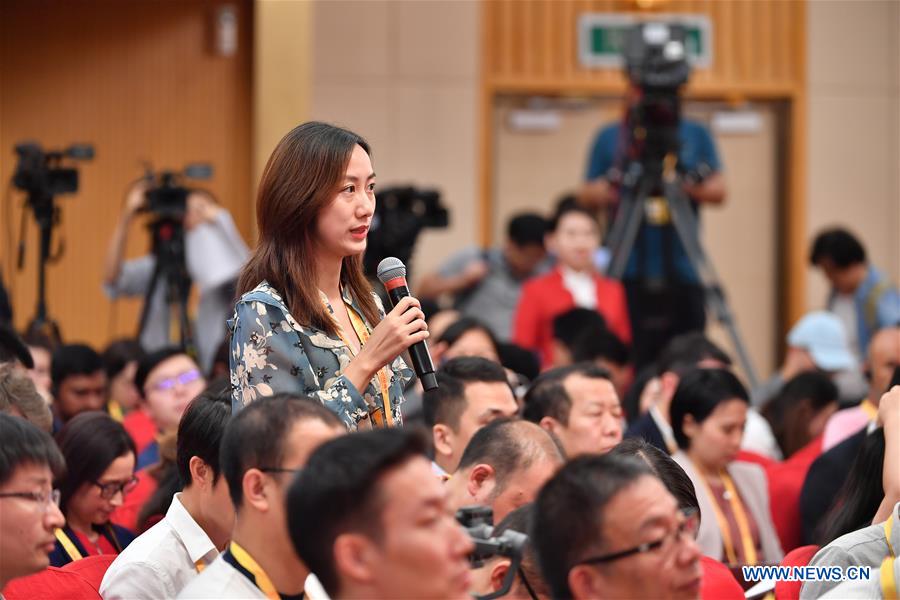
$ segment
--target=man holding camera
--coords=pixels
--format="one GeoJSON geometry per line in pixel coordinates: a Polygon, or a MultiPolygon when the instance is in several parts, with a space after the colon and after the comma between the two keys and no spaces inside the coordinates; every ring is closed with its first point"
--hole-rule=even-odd
{"type": "MultiPolygon", "coordinates": [[[[625,269],[623,278],[633,330],[635,363],[637,368],[653,362],[658,351],[672,338],[683,333],[704,330],[706,321],[704,291],[700,281],[672,224],[668,204],[662,195],[657,194],[648,199],[647,205],[640,208],[644,216],[625,269]]],[[[699,205],[719,205],[725,201],[726,188],[715,144],[706,126],[684,118],[677,125],[678,144],[677,171],[686,175],[683,189],[690,200],[694,216],[699,218],[699,205]]],[[[606,208],[612,219],[619,204],[620,174],[626,171],[632,152],[628,128],[636,124],[617,124],[605,126],[599,133],[590,151],[586,180],[578,195],[581,204],[599,211],[606,208]]],[[[629,89],[626,101],[630,107],[639,102],[643,93],[636,85],[629,89]]]]}
{"type": "MultiPolygon", "coordinates": [[[[218,347],[224,338],[226,329],[224,323],[233,311],[234,281],[249,252],[228,211],[218,204],[209,192],[192,189],[188,194],[183,218],[185,266],[190,277],[199,287],[200,296],[194,328],[199,362],[204,371],[208,370],[218,347]]],[[[171,315],[166,293],[166,281],[157,281],[151,297],[147,297],[157,265],[157,257],[153,252],[132,260],[123,260],[130,228],[139,212],[150,210],[147,199],[150,185],[146,179],[142,179],[129,189],[124,207],[109,244],[104,272],[104,288],[109,298],[128,297],[145,297],[147,316],[139,341],[147,352],[171,345],[170,335],[171,315]]]]}

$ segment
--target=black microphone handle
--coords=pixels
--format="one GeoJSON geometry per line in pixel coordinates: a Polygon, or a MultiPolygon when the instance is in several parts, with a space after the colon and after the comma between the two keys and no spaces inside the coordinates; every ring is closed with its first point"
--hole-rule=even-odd
{"type": "MultiPolygon", "coordinates": [[[[409,351],[414,370],[422,383],[424,390],[427,391],[438,388],[438,384],[436,378],[432,359],[425,341],[421,341],[414,344],[409,347],[409,351]]],[[[396,306],[402,298],[410,296],[408,286],[402,285],[388,290],[388,294],[393,307],[396,306]]]]}

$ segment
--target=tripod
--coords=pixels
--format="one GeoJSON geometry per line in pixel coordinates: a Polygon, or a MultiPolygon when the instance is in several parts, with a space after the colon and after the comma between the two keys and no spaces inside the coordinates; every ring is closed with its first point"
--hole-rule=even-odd
{"type": "Polygon", "coordinates": [[[682,186],[683,179],[675,170],[676,154],[669,152],[664,159],[642,161],[633,159],[625,169],[620,192],[620,207],[607,238],[607,244],[613,251],[607,275],[617,279],[621,279],[634,246],[638,232],[643,222],[645,206],[655,192],[660,191],[668,209],[674,229],[694,270],[700,277],[707,305],[727,331],[751,386],[756,387],[759,381],[748,352],[736,324],[734,316],[728,304],[723,287],[713,265],[699,241],[699,231],[698,224],[682,186]]]}
{"type": "MultiPolygon", "coordinates": [[[[46,266],[51,260],[51,250],[52,231],[58,216],[58,210],[54,203],[54,195],[38,192],[30,192],[28,198],[28,203],[32,208],[39,230],[38,295],[37,299],[36,314],[27,327],[29,333],[44,333],[52,340],[58,342],[61,338],[58,324],[48,316],[46,297],[46,266]]],[[[20,246],[19,268],[22,267],[24,256],[24,246],[20,246]]]]}
{"type": "Polygon", "coordinates": [[[155,262],[154,269],[143,305],[138,335],[138,339],[142,338],[148,325],[149,318],[159,284],[165,285],[163,297],[167,308],[166,339],[170,341],[173,322],[172,310],[175,314],[179,345],[190,355],[196,356],[192,329],[188,314],[188,300],[192,281],[187,269],[185,257],[184,225],[180,220],[161,218],[151,224],[155,262]]]}

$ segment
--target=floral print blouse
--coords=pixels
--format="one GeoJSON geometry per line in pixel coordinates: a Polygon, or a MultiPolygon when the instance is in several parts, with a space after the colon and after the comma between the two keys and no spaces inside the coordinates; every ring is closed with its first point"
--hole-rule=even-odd
{"type": "MultiPolygon", "coordinates": [[[[233,319],[228,323],[232,333],[230,359],[233,414],[257,398],[284,392],[301,393],[318,399],[341,419],[350,431],[355,430],[360,421],[384,409],[381,386],[376,375],[364,390],[359,390],[342,373],[353,358],[352,350],[338,337],[333,337],[318,328],[300,324],[292,317],[278,292],[264,281],[237,301],[233,319]]],[[[389,392],[392,422],[395,426],[403,424],[400,406],[403,401],[402,391],[414,374],[400,356],[390,364],[389,392]]],[[[345,302],[362,316],[362,310],[346,291],[342,291],[345,302]]],[[[373,293],[380,313],[384,318],[384,308],[378,296],[373,293]]],[[[326,295],[320,291],[323,304],[334,314],[326,295]]],[[[372,325],[364,320],[367,330],[372,331],[372,325]]]]}

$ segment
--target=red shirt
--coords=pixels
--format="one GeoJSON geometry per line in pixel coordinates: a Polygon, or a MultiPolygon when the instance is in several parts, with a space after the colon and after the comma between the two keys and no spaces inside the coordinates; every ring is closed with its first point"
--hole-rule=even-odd
{"type": "Polygon", "coordinates": [[[117,555],[118,551],[112,543],[103,535],[99,535],[95,542],[90,541],[86,535],[79,531],[72,529],[78,539],[78,541],[85,550],[88,556],[93,556],[102,554],[107,555],[117,555]]]}
{"type": "MultiPolygon", "coordinates": [[[[542,368],[546,369],[552,366],[553,355],[553,318],[575,307],[575,303],[571,293],[564,285],[561,272],[558,268],[546,274],[529,280],[523,285],[513,324],[513,343],[540,353],[542,368]]],[[[595,274],[597,305],[597,311],[604,317],[608,329],[625,343],[630,344],[632,340],[632,334],[624,288],[619,282],[595,274]]]]}
{"type": "Polygon", "coordinates": [[[123,420],[122,424],[125,429],[134,442],[138,455],[156,438],[157,432],[157,428],[146,411],[142,408],[137,408],[126,415],[123,420]]]}
{"type": "Polygon", "coordinates": [[[766,468],[768,483],[771,517],[785,554],[801,544],[801,519],[799,502],[803,484],[811,465],[822,454],[822,434],[806,446],[796,452],[782,463],[776,463],[766,468]]]}
{"type": "Polygon", "coordinates": [[[744,594],[743,589],[729,568],[722,563],[708,556],[701,556],[702,578],[700,596],[702,600],[744,600],[744,594]]]}

